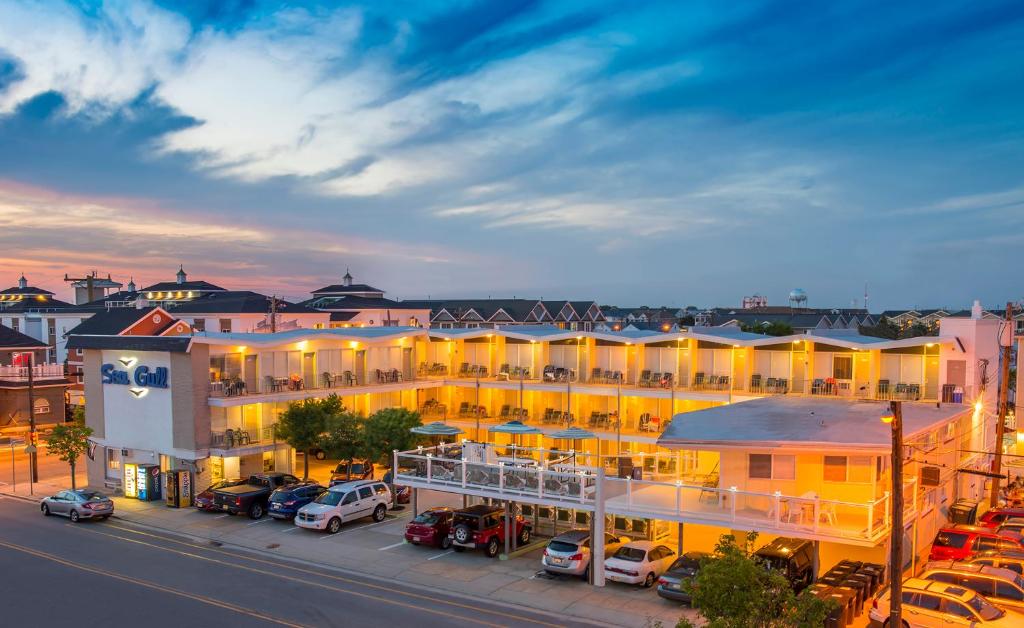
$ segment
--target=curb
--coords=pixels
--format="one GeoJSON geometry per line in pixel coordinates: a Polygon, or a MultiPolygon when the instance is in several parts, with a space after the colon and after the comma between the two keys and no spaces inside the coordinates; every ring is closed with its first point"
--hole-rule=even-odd
{"type": "Polygon", "coordinates": [[[32,497],[26,496],[5,492],[0,492],[0,496],[13,499],[17,499],[29,503],[38,504],[43,497],[32,497]]]}

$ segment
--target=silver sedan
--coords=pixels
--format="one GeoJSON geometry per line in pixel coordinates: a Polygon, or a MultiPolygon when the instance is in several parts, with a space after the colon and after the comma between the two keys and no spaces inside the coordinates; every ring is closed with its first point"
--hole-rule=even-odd
{"type": "Polygon", "coordinates": [[[96,518],[105,519],[113,514],[114,506],[113,501],[99,492],[87,490],[66,490],[45,498],[41,501],[40,508],[44,516],[55,515],[67,516],[73,523],[84,519],[96,518]]]}

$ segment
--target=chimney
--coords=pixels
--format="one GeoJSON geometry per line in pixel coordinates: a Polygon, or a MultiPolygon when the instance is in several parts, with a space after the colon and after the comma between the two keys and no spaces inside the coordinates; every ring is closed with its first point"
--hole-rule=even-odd
{"type": "Polygon", "coordinates": [[[983,311],[981,303],[979,300],[975,300],[971,309],[971,318],[977,320],[982,318],[982,313],[983,311]]]}

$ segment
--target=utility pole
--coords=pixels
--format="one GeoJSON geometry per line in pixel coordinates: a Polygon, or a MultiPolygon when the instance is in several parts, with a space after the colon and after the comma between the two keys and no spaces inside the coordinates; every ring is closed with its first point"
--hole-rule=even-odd
{"type": "Polygon", "coordinates": [[[277,323],[276,307],[277,305],[276,295],[272,295],[271,299],[270,308],[270,317],[271,333],[276,333],[277,323]]]}
{"type": "MultiPolygon", "coordinates": [[[[996,434],[996,441],[992,469],[993,473],[990,496],[990,507],[996,507],[998,503],[1002,470],[1002,455],[1008,400],[1009,377],[1012,343],[1012,335],[1009,340],[1001,349],[1001,373],[999,386],[996,434]]],[[[1005,320],[1006,332],[1012,334],[1013,306],[1009,301],[1006,305],[1005,320]]],[[[1002,342],[1002,333],[1000,333],[1000,342],[1002,342]]]]}
{"type": "Polygon", "coordinates": [[[891,456],[892,488],[890,498],[891,519],[889,568],[890,580],[890,618],[888,626],[901,626],[902,576],[903,514],[904,510],[903,499],[903,441],[902,418],[902,401],[891,401],[889,411],[881,420],[891,425],[891,456]]]}
{"type": "Polygon", "coordinates": [[[78,278],[73,278],[65,274],[64,281],[67,282],[79,282],[86,281],[87,301],[89,304],[95,300],[94,291],[94,281],[97,276],[97,271],[93,270],[84,277],[78,278]]]}
{"type": "Polygon", "coordinates": [[[29,445],[27,449],[29,457],[30,469],[30,485],[38,481],[37,455],[35,413],[34,374],[34,351],[30,349],[29,354],[28,369],[28,400],[29,412],[30,434],[29,445]]]}

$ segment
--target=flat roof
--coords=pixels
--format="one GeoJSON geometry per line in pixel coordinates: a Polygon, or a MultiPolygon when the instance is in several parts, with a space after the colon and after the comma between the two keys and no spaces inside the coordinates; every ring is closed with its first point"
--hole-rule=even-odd
{"type": "MultiPolygon", "coordinates": [[[[891,451],[891,427],[879,420],[889,409],[889,402],[864,401],[778,396],[734,403],[675,415],[670,425],[658,439],[658,445],[674,449],[777,448],[827,448],[840,446],[885,452],[891,451]]],[[[904,402],[902,408],[905,441],[974,410],[971,406],[952,404],[916,403],[904,402]]]]}
{"type": "Polygon", "coordinates": [[[272,346],[285,343],[328,338],[363,341],[383,340],[408,336],[425,336],[427,330],[417,327],[352,327],[348,328],[313,329],[301,328],[271,333],[239,332],[196,332],[192,339],[194,343],[218,345],[272,346]]]}

